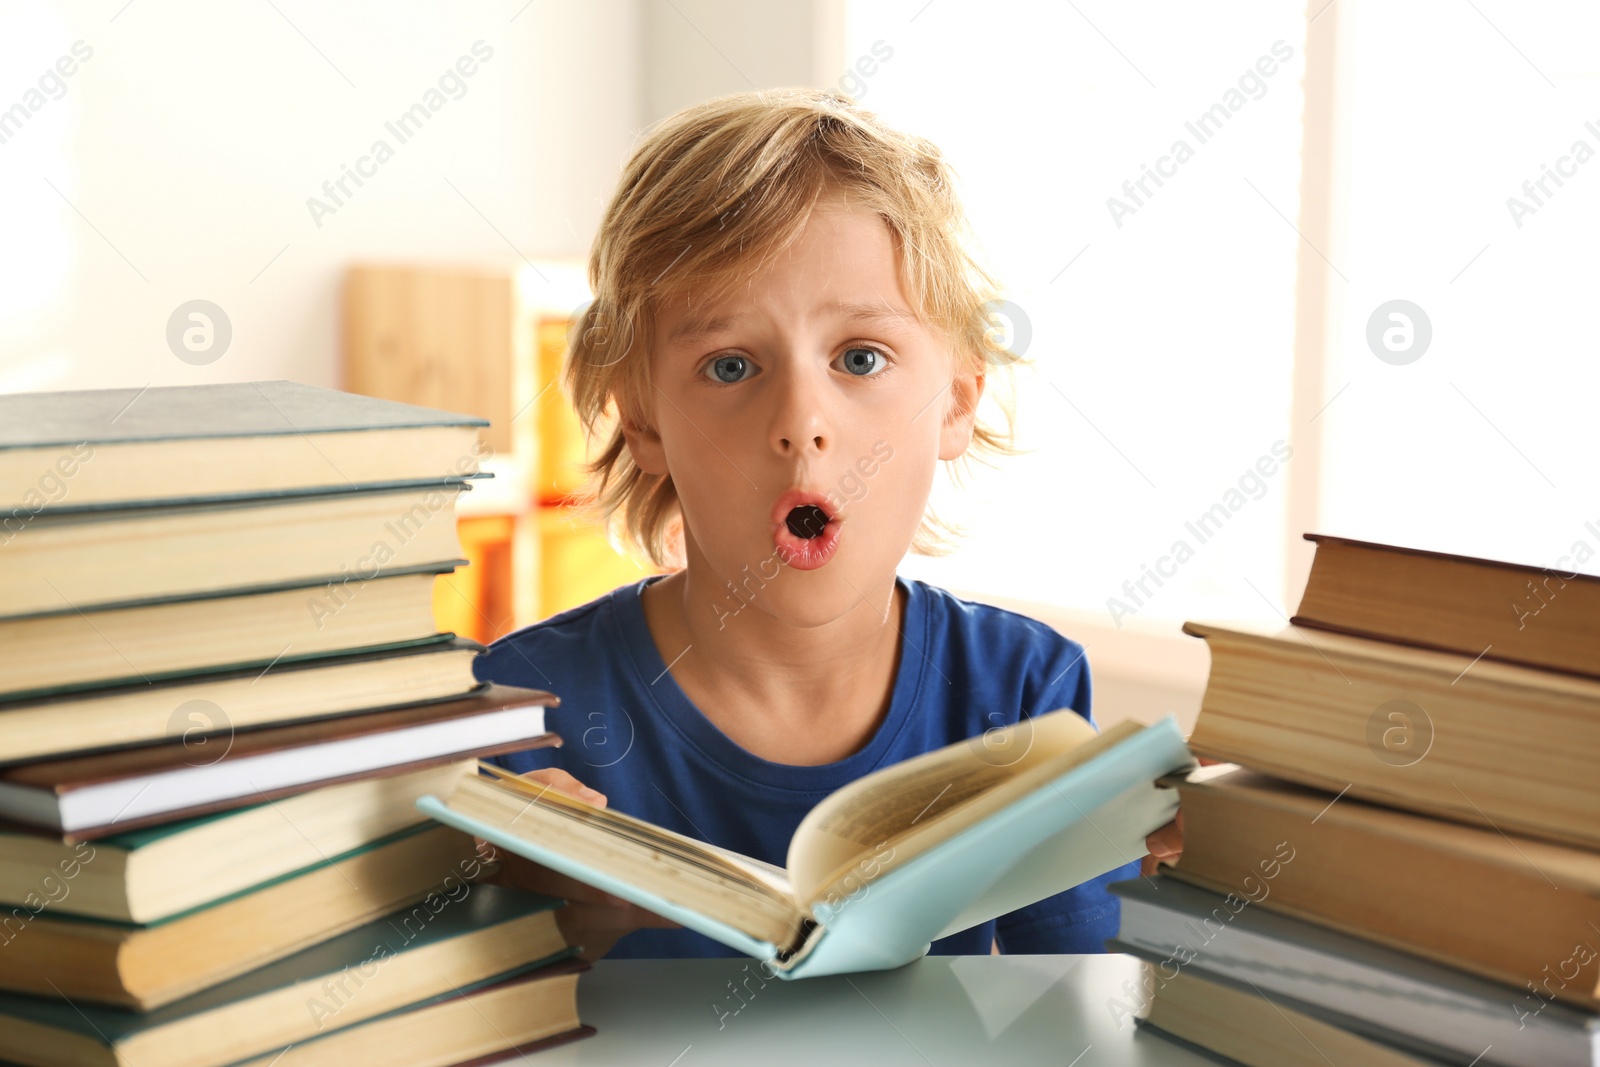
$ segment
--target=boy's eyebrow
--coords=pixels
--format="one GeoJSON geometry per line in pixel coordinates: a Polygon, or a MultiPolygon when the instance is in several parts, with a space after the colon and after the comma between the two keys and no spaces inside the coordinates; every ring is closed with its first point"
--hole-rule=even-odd
{"type": "MultiPolygon", "coordinates": [[[[886,303],[870,303],[835,301],[817,307],[818,312],[839,315],[851,321],[879,325],[912,325],[919,321],[917,316],[908,309],[886,303]]],[[[710,317],[704,316],[689,319],[679,325],[668,338],[668,344],[685,343],[724,331],[739,320],[739,315],[715,315],[710,317]]]]}

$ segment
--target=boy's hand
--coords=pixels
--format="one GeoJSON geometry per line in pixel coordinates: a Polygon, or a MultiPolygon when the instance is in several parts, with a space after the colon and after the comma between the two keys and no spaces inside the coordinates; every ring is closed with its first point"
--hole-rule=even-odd
{"type": "Polygon", "coordinates": [[[1143,877],[1153,874],[1162,862],[1176,863],[1183,850],[1183,813],[1180,808],[1173,820],[1150,834],[1145,840],[1146,846],[1149,853],[1141,859],[1140,872],[1143,877]]]}
{"type": "MultiPolygon", "coordinates": [[[[1172,821],[1148,835],[1145,842],[1149,854],[1141,859],[1141,875],[1146,876],[1154,873],[1162,862],[1176,864],[1181,856],[1184,844],[1183,823],[1183,813],[1180,809],[1172,821]]],[[[1196,757],[1198,764],[1202,766],[1214,765],[1224,761],[1202,757],[1196,757]]]]}
{"type": "MultiPolygon", "coordinates": [[[[556,912],[558,928],[568,944],[580,946],[579,957],[591,961],[603,957],[622,936],[641,928],[678,928],[680,924],[504,849],[497,849],[500,869],[485,882],[512,888],[531,890],[564,899],[568,904],[556,912]]],[[[605,795],[585,786],[566,771],[550,768],[529,772],[520,776],[603,808],[607,802],[605,795]]]]}

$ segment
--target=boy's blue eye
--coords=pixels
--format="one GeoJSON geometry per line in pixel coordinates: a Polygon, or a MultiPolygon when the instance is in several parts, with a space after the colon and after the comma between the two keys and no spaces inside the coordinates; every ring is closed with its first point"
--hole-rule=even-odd
{"type": "Polygon", "coordinates": [[[712,361],[709,368],[712,375],[717,381],[731,384],[749,377],[754,368],[746,357],[729,355],[720,357],[712,361]]]}
{"type": "Polygon", "coordinates": [[[844,352],[840,358],[843,368],[847,373],[857,376],[870,376],[880,373],[886,362],[882,354],[871,348],[863,347],[852,347],[844,352]]]}

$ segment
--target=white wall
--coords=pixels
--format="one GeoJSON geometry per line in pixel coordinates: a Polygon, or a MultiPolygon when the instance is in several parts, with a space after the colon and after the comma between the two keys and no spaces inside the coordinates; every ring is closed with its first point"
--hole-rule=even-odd
{"type": "MultiPolygon", "coordinates": [[[[839,86],[846,67],[845,0],[587,0],[319,6],[300,0],[225,5],[137,0],[96,10],[44,4],[0,8],[0,382],[0,392],[275,379],[339,386],[340,284],[344,266],[355,260],[516,261],[584,258],[618,171],[643,128],[693,102],[754,87],[839,86]],[[218,303],[233,324],[231,345],[217,361],[198,366],[176,358],[165,337],[175,307],[197,298],[218,303]],[[386,129],[480,41],[493,52],[404,144],[386,129]],[[321,187],[368,153],[381,138],[395,153],[336,206],[321,187]],[[59,80],[45,75],[81,41],[77,54],[59,80]],[[311,196],[337,208],[317,221],[307,207],[311,196]]],[[[1090,652],[1108,722],[1133,708],[1152,718],[1177,706],[1187,725],[1204,671],[1203,649],[1176,642],[1154,670],[1140,650],[1100,641],[1090,652]]],[[[1075,633],[1074,618],[1050,620],[1075,633]]]]}
{"type": "Polygon", "coordinates": [[[584,258],[615,177],[642,127],[678,108],[721,93],[835,78],[843,39],[842,0],[791,0],[754,6],[731,0],[487,0],[453,4],[310,3],[305,0],[218,4],[140,1],[96,6],[14,4],[0,10],[0,112],[21,105],[0,137],[0,392],[288,378],[320,385],[339,386],[340,279],[345,265],[361,258],[460,261],[584,258]],[[218,304],[233,326],[229,349],[213,362],[198,366],[175,357],[166,340],[168,320],[179,305],[196,298],[218,304]],[[384,127],[425,96],[479,40],[493,55],[442,93],[423,128],[403,143],[384,127]],[[392,156],[336,205],[321,187],[369,154],[380,138],[392,156]],[[313,196],[336,209],[316,220],[306,202],[313,196]],[[50,74],[62,56],[71,75],[50,74]]]}
{"type": "Polygon", "coordinates": [[[137,3],[55,11],[15,6],[0,16],[0,109],[19,102],[35,80],[79,39],[93,52],[51,100],[0,144],[0,181],[9,235],[0,252],[0,391],[284,378],[338,385],[339,285],[344,265],[362,258],[503,259],[581,256],[638,124],[638,9],[632,0],[571,4],[498,2],[406,7],[277,0],[272,4],[137,3]],[[176,305],[198,297],[221,305],[234,327],[229,350],[209,365],[191,366],[168,351],[165,324],[176,305]],[[383,128],[425,94],[478,41],[493,52],[459,88],[447,81],[444,103],[405,144],[383,128]],[[361,157],[381,138],[395,151],[333,214],[314,221],[306,201],[361,157]]]}
{"type": "Polygon", "coordinates": [[[844,73],[846,14],[844,0],[786,0],[782,2],[738,0],[641,0],[642,65],[641,108],[646,121],[652,122],[683,108],[717,96],[754,89],[805,85],[830,86],[844,73]]]}

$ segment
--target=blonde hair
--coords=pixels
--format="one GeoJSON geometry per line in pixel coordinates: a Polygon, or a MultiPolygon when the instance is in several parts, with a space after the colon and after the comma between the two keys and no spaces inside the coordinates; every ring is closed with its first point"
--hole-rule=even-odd
{"type": "MultiPolygon", "coordinates": [[[[991,313],[998,299],[997,285],[967,250],[968,225],[954,191],[951,172],[934,143],[897,131],[835,90],[779,89],[724,96],[684,110],[655,126],[636,148],[602,219],[587,268],[593,299],[573,325],[563,373],[564,383],[591,444],[604,437],[604,446],[586,468],[591,477],[586,498],[614,535],[644,551],[659,566],[670,567],[681,528],[680,504],[670,475],[650,475],[635,464],[623,436],[622,422],[650,429],[652,325],[662,299],[682,294],[714,304],[759,272],[799,237],[816,202],[837,191],[884,218],[899,250],[901,275],[922,320],[943,333],[971,369],[1008,371],[1019,358],[997,344],[991,313]]],[[[969,454],[1013,454],[1014,411],[1008,390],[994,399],[1004,418],[1000,428],[975,422],[969,454]]],[[[929,555],[947,552],[958,531],[928,510],[915,534],[911,551],[929,555]]]]}

